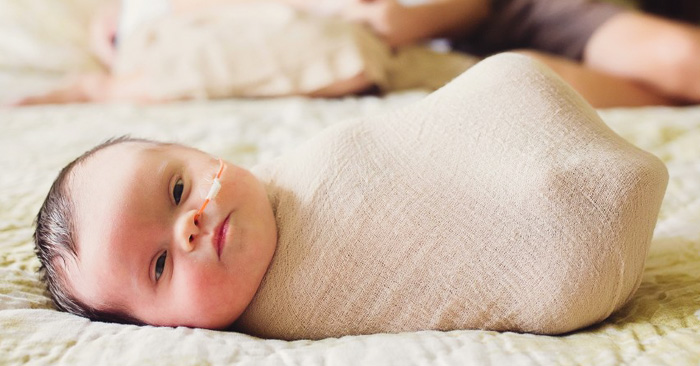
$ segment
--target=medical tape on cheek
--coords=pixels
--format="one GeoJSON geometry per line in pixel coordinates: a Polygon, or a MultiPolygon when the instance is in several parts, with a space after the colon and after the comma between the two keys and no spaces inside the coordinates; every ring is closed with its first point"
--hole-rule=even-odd
{"type": "Polygon", "coordinates": [[[218,172],[215,177],[211,187],[202,205],[196,214],[195,213],[194,220],[195,224],[199,224],[198,223],[199,218],[203,215],[204,211],[207,206],[218,194],[220,190],[221,186],[220,179],[222,175],[224,168],[223,160],[219,157],[219,168],[218,172]]]}

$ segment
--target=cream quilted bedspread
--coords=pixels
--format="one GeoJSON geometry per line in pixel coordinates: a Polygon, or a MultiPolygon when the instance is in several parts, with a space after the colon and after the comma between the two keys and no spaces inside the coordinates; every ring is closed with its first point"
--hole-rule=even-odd
{"type": "Polygon", "coordinates": [[[246,166],[282,153],[328,125],[350,117],[395,107],[421,98],[425,93],[413,92],[381,98],[370,97],[335,100],[311,100],[296,98],[262,101],[198,102],[146,107],[125,105],[52,106],[0,111],[0,295],[0,364],[93,364],[302,365],[390,364],[407,365],[522,364],[526,365],[581,364],[700,365],[700,108],[656,108],[601,111],[603,118],[625,138],[654,153],[667,163],[671,177],[641,287],[631,302],[602,324],[568,335],[556,337],[476,331],[430,332],[370,335],[313,341],[288,342],[258,339],[242,334],[183,328],[159,328],[97,323],[53,310],[35,271],[39,263],[32,253],[32,219],[60,167],[91,146],[111,136],[126,134],[188,143],[246,166]]]}

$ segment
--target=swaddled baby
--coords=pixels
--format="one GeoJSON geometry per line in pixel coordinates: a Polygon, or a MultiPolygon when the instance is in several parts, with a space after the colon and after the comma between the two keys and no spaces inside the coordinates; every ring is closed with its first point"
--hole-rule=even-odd
{"type": "Polygon", "coordinates": [[[220,170],[215,158],[185,146],[138,140],[113,140],[86,153],[61,171],[37,218],[36,243],[50,290],[58,307],[90,318],[160,325],[232,329],[263,337],[294,339],[419,330],[485,329],[554,334],[567,332],[601,321],[629,300],[638,285],[667,179],[665,167],[657,158],[634,147],[612,132],[580,97],[544,67],[523,56],[506,54],[489,58],[415,105],[379,116],[337,124],[290,153],[253,169],[254,174],[226,162],[220,170]],[[212,184],[221,189],[205,205],[212,184]]]}

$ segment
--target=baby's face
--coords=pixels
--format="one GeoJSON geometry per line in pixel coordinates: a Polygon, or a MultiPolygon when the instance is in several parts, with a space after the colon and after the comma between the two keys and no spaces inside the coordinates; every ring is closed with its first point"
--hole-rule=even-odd
{"type": "Polygon", "coordinates": [[[194,218],[212,184],[213,177],[219,169],[218,161],[204,152],[182,146],[127,142],[108,147],[98,152],[76,168],[71,190],[75,209],[76,237],[78,252],[77,261],[66,263],[67,278],[75,295],[84,302],[102,310],[120,310],[148,324],[166,326],[187,326],[217,329],[228,326],[242,313],[253,297],[267,269],[275,250],[277,235],[274,217],[264,187],[250,172],[226,162],[221,181],[222,188],[195,225],[194,218]]]}

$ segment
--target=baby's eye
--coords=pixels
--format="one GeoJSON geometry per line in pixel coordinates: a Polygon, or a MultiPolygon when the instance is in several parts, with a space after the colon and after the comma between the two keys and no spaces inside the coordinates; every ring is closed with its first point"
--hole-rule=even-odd
{"type": "Polygon", "coordinates": [[[155,267],[155,280],[158,281],[162,274],[164,270],[166,258],[167,258],[167,251],[166,251],[161,254],[157,260],[155,267]]]}
{"type": "Polygon", "coordinates": [[[176,204],[176,205],[179,204],[181,199],[184,188],[184,183],[182,179],[178,179],[175,184],[173,188],[173,197],[176,204]]]}

